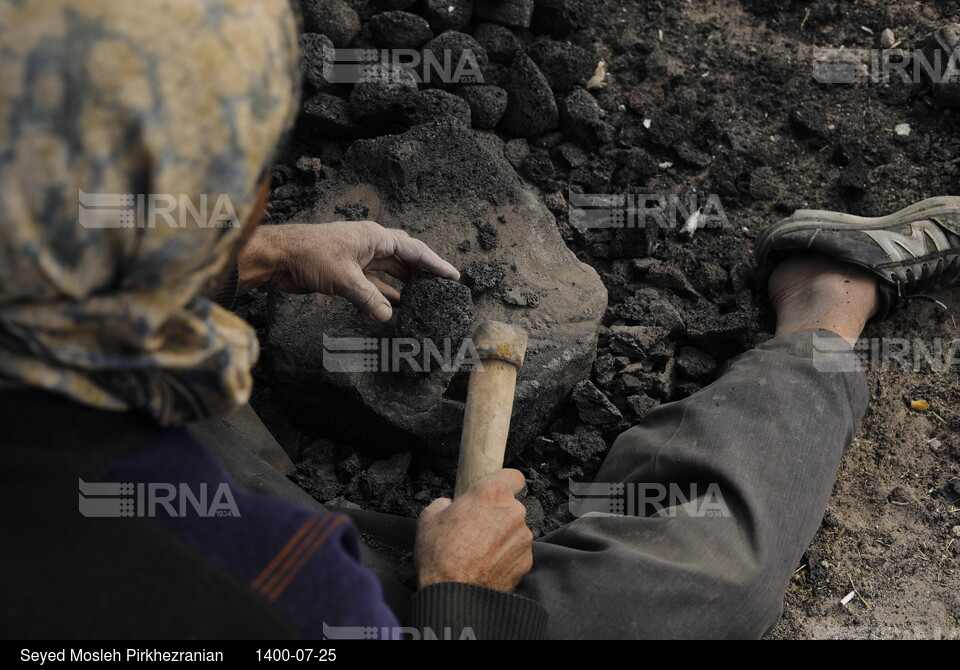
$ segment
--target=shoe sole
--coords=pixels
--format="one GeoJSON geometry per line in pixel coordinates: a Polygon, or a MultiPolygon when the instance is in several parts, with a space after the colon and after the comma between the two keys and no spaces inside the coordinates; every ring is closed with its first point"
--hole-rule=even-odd
{"type": "Polygon", "coordinates": [[[767,253],[766,248],[773,237],[798,230],[814,227],[832,231],[880,229],[902,225],[909,222],[960,214],[960,197],[950,196],[941,196],[919,202],[892,214],[880,217],[864,217],[822,210],[798,210],[790,217],[762,231],[756,241],[757,257],[758,264],[762,267],[765,263],[767,253]]]}

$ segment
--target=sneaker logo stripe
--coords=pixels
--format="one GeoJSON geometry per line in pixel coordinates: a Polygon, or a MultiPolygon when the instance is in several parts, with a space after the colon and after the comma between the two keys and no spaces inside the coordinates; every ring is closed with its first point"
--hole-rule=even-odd
{"type": "Polygon", "coordinates": [[[933,221],[911,222],[911,235],[909,236],[887,230],[864,231],[864,233],[874,240],[893,261],[904,261],[914,258],[918,258],[928,253],[926,238],[930,239],[935,245],[935,251],[945,251],[950,249],[950,245],[942,230],[933,221]]]}

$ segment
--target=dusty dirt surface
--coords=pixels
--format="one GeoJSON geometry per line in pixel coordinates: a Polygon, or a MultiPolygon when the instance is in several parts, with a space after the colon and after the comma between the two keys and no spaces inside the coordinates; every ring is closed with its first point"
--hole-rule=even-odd
{"type": "MultiPolygon", "coordinates": [[[[903,49],[914,49],[933,29],[960,20],[959,2],[698,0],[678,1],[571,0],[560,18],[537,11],[531,31],[515,30],[524,44],[545,32],[583,47],[609,64],[609,86],[593,93],[614,133],[593,147],[556,135],[528,140],[537,159],[519,163],[519,171],[541,191],[571,249],[599,272],[611,294],[592,382],[613,404],[623,419],[591,415],[588,388],[513,465],[528,474],[530,524],[541,535],[568,520],[566,481],[590,478],[616,434],[654,405],[683,397],[710,383],[722,362],[771,336],[772,316],[752,268],[752,243],[759,231],[799,208],[829,209],[863,215],[886,214],[924,198],[956,194],[960,163],[959,112],[936,107],[924,83],[819,85],[812,77],[812,47],[879,48],[882,30],[891,29],[903,49]],[[698,231],[690,240],[671,228],[623,245],[607,231],[584,234],[569,227],[565,198],[571,193],[666,193],[687,197],[717,193],[730,225],[698,231]],[[612,326],[656,327],[663,336],[651,345],[615,338],[612,326]],[[636,363],[642,366],[630,380],[621,370],[636,363]],[[894,130],[909,123],[909,136],[894,130]]],[[[960,383],[957,365],[944,370],[882,362],[869,372],[871,407],[842,464],[830,507],[787,592],[784,616],[770,638],[960,638],[960,383]],[[927,400],[928,411],[910,409],[912,400],[927,400]]],[[[301,457],[298,481],[319,500],[413,516],[434,497],[451,493],[450,475],[424,467],[414,452],[379,461],[359,453],[335,435],[303,434],[273,399],[272,380],[260,374],[254,404],[283,444],[301,457]]],[[[350,141],[318,138],[302,127],[277,173],[271,210],[275,221],[289,220],[309,205],[312,190],[336,165],[350,141]]],[[[960,291],[939,295],[948,310],[924,303],[867,330],[868,337],[900,338],[946,349],[958,335],[960,291]]],[[[262,330],[269,317],[269,294],[248,295],[242,312],[262,330]]]]}

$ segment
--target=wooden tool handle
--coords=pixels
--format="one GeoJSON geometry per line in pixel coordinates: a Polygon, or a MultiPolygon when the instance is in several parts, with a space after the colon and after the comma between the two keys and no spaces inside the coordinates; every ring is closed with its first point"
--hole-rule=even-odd
{"type": "Polygon", "coordinates": [[[483,369],[474,370],[470,376],[461,441],[458,472],[454,497],[459,497],[481,478],[503,468],[504,456],[514,400],[518,368],[515,364],[501,360],[483,360],[483,369]]]}

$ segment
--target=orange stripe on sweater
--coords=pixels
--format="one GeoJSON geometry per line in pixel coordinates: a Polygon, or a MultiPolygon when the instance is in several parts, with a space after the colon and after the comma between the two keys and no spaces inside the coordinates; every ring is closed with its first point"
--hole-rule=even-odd
{"type": "Polygon", "coordinates": [[[280,565],[259,588],[258,591],[263,595],[267,595],[293,566],[297,564],[304,553],[308,552],[310,547],[321,531],[324,527],[329,525],[337,516],[331,514],[321,517],[320,521],[310,529],[310,531],[280,565]]]}
{"type": "Polygon", "coordinates": [[[258,589],[267,578],[281,563],[284,559],[304,538],[312,526],[314,526],[323,516],[316,515],[307,520],[288,541],[284,546],[256,578],[251,583],[252,589],[258,589]]]}
{"type": "Polygon", "coordinates": [[[310,548],[309,550],[291,570],[287,571],[286,577],[278,584],[274,590],[266,595],[269,600],[274,601],[283,593],[295,577],[301,572],[303,568],[310,559],[325,543],[333,531],[344,522],[349,519],[343,515],[338,515],[335,521],[327,525],[323,533],[310,548]]]}

